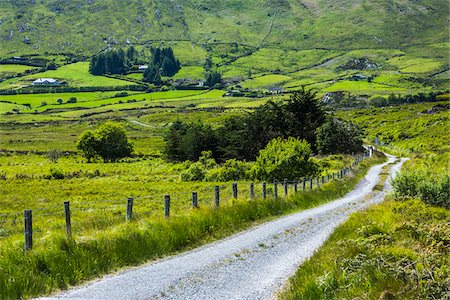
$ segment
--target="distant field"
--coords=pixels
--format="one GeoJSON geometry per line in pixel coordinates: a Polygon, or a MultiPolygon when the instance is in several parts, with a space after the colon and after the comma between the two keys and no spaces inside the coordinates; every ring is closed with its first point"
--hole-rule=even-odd
{"type": "Polygon", "coordinates": [[[325,92],[342,91],[348,91],[357,94],[366,94],[366,95],[374,93],[385,93],[400,92],[404,92],[407,90],[404,88],[375,83],[370,83],[366,81],[357,81],[343,80],[339,81],[324,89],[325,92]]]}
{"type": "Polygon", "coordinates": [[[182,66],[178,73],[173,76],[173,79],[184,79],[182,78],[195,79],[200,80],[205,78],[205,70],[203,67],[193,66],[182,66]]]}
{"type": "MultiPolygon", "coordinates": [[[[65,104],[69,98],[74,97],[77,99],[77,103],[83,102],[94,101],[102,99],[112,98],[116,94],[122,91],[107,91],[105,92],[90,92],[68,93],[54,93],[32,94],[8,95],[0,95],[0,100],[7,101],[19,104],[30,104],[32,108],[42,106],[43,102],[46,102],[46,105],[53,105],[57,104],[57,99],[62,99],[65,104]]],[[[135,94],[138,92],[127,91],[128,94],[135,94]]],[[[4,104],[0,103],[0,106],[4,104]]]]}
{"type": "Polygon", "coordinates": [[[279,85],[290,80],[292,78],[291,77],[284,75],[267,75],[259,77],[258,77],[248,80],[240,84],[244,87],[250,89],[259,88],[266,88],[272,85],[279,85]]]}
{"type": "Polygon", "coordinates": [[[42,78],[52,78],[67,82],[69,86],[79,87],[88,86],[94,86],[98,87],[103,86],[116,86],[133,85],[133,83],[116,79],[109,78],[102,76],[94,76],[89,73],[89,62],[80,62],[67,65],[61,67],[56,70],[47,71],[42,73],[16,78],[10,79],[0,83],[0,89],[12,89],[30,85],[35,79],[42,78]]]}
{"type": "Polygon", "coordinates": [[[28,70],[34,69],[36,67],[27,66],[23,65],[11,64],[0,64],[0,77],[2,73],[20,73],[24,72],[28,70]]]}

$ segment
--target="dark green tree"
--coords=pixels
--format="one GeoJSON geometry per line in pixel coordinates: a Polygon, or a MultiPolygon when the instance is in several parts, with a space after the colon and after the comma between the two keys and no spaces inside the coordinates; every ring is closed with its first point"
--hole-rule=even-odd
{"type": "Polygon", "coordinates": [[[205,84],[210,87],[214,87],[217,84],[222,84],[222,80],[221,75],[219,72],[215,71],[211,71],[206,74],[205,80],[205,84]]]}
{"type": "Polygon", "coordinates": [[[331,118],[321,126],[317,131],[317,150],[322,154],[330,154],[343,153],[348,154],[360,152],[363,150],[362,132],[357,126],[350,122],[346,122],[335,118],[331,118]]]}
{"type": "Polygon", "coordinates": [[[304,87],[299,91],[294,92],[283,108],[286,114],[285,121],[286,119],[287,136],[291,136],[306,140],[311,145],[313,150],[315,150],[316,138],[316,131],[325,121],[325,112],[316,97],[316,93],[310,90],[306,90],[304,87]]]}
{"type": "Polygon", "coordinates": [[[185,124],[177,120],[169,129],[165,137],[166,144],[165,149],[165,153],[168,159],[176,161],[190,160],[195,161],[201,156],[202,151],[210,150],[215,157],[217,154],[217,149],[218,141],[216,133],[210,125],[206,125],[202,123],[193,123],[185,124]]]}
{"type": "Polygon", "coordinates": [[[155,84],[159,84],[163,81],[161,81],[161,77],[159,67],[158,67],[154,65],[149,65],[147,69],[144,72],[142,81],[151,83],[155,84]]]}
{"type": "Polygon", "coordinates": [[[94,132],[87,130],[81,136],[77,144],[77,147],[89,161],[97,155],[103,158],[104,161],[115,161],[120,158],[130,156],[133,150],[133,144],[129,141],[126,133],[122,126],[116,123],[108,122],[101,126],[94,132]]]}

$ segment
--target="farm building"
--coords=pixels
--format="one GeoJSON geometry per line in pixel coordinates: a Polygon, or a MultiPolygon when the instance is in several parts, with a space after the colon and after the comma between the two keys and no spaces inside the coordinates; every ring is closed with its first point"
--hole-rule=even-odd
{"type": "Polygon", "coordinates": [[[32,85],[48,85],[46,86],[53,85],[60,85],[63,83],[55,79],[51,78],[40,78],[34,81],[33,81],[32,85]]]}

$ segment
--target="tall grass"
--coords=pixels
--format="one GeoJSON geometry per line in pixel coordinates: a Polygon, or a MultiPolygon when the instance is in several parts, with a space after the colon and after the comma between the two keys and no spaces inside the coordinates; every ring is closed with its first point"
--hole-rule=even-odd
{"type": "Polygon", "coordinates": [[[329,182],[317,190],[295,194],[286,200],[269,198],[250,201],[243,199],[217,209],[207,207],[193,210],[186,214],[173,217],[167,220],[161,218],[143,219],[134,222],[118,225],[111,229],[93,233],[88,237],[78,237],[68,238],[62,235],[53,234],[27,254],[16,243],[0,249],[0,298],[24,298],[52,292],[118,269],[127,266],[134,265],[211,241],[226,236],[262,221],[287,213],[316,206],[340,197],[351,190],[364,175],[370,166],[382,162],[384,158],[378,157],[365,160],[355,168],[352,176],[346,179],[329,182]]]}
{"type": "Polygon", "coordinates": [[[348,221],[339,227],[319,251],[303,265],[291,279],[290,284],[280,295],[279,299],[444,299],[448,298],[449,267],[450,239],[450,229],[448,225],[450,214],[448,210],[427,205],[418,200],[410,200],[403,202],[388,201],[365,211],[353,214],[348,221]]]}

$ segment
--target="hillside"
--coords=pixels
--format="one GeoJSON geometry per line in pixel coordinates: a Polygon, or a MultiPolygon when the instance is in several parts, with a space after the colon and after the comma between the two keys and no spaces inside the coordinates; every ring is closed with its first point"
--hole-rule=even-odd
{"type": "Polygon", "coordinates": [[[369,48],[399,48],[411,45],[447,42],[448,34],[447,30],[449,5],[447,1],[422,1],[392,0],[372,1],[346,0],[342,1],[304,0],[232,0],[228,1],[210,0],[205,1],[191,0],[129,0],[125,1],[111,0],[76,0],[72,1],[54,0],[37,1],[33,0],[6,0],[0,2],[0,32],[2,47],[2,54],[14,54],[52,52],[95,53],[109,44],[123,44],[127,43],[140,44],[157,40],[172,41],[179,40],[188,41],[196,45],[218,46],[214,43],[237,43],[251,47],[264,46],[278,46],[282,48],[308,49],[313,48],[342,49],[369,48]]]}
{"type": "MultiPolygon", "coordinates": [[[[44,63],[53,61],[59,66],[87,59],[92,55],[109,47],[119,48],[134,45],[144,59],[150,56],[150,46],[172,46],[183,67],[174,80],[188,79],[199,80],[203,78],[205,61],[209,57],[228,83],[250,89],[267,89],[274,85],[290,91],[304,85],[317,90],[324,94],[328,92],[348,92],[356,95],[426,93],[437,89],[446,90],[448,86],[449,54],[449,1],[384,0],[380,1],[354,0],[335,1],[311,0],[209,0],[205,1],[193,0],[76,0],[72,1],[54,0],[6,0],[0,2],[0,59],[7,63],[12,63],[8,59],[14,56],[25,56],[44,63]]],[[[14,66],[0,68],[1,89],[13,89],[29,85],[32,80],[47,74],[37,74],[10,79],[14,66]]],[[[66,74],[57,78],[79,87],[78,79],[66,74]]],[[[124,80],[141,80],[141,74],[133,74],[124,80]]],[[[19,65],[16,73],[24,72],[19,65]]]]}

